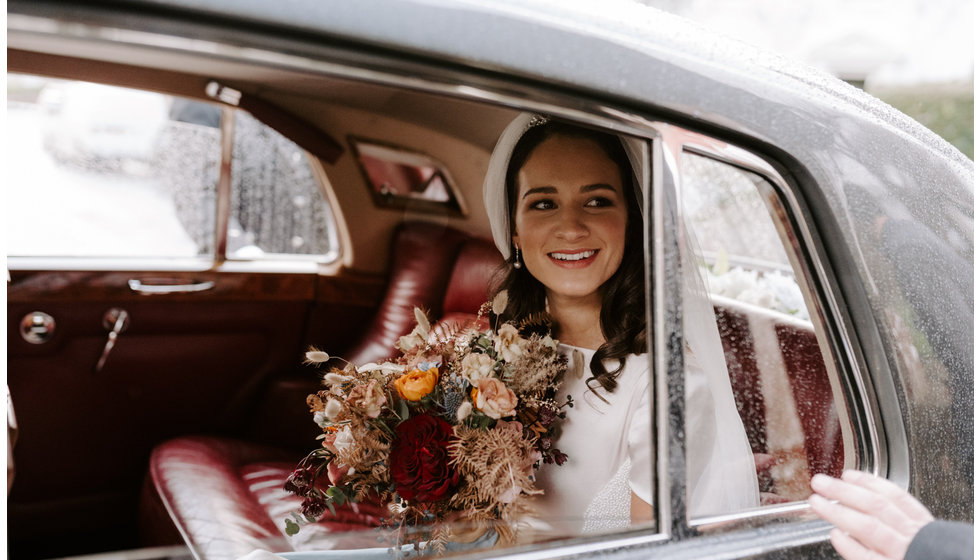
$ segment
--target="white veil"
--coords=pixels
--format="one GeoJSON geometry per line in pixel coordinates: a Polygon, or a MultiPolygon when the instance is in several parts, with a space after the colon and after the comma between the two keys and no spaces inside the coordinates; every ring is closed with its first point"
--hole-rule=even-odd
{"type": "MultiPolygon", "coordinates": [[[[685,373],[688,510],[691,517],[729,513],[759,506],[759,495],[753,456],[736,408],[713,309],[697,267],[694,235],[685,230],[681,235],[684,285],[683,309],[685,342],[690,351],[685,354],[685,373]]],[[[505,259],[510,259],[512,237],[505,182],[510,156],[518,140],[541,116],[523,112],[504,129],[491,156],[484,184],[484,200],[495,244],[505,259]]],[[[648,143],[637,138],[620,136],[633,169],[634,191],[643,209],[651,166],[648,143]]]]}

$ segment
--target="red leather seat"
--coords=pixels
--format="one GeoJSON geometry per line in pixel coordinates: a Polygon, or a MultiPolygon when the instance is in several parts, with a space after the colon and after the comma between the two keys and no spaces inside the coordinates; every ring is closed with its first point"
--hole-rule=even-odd
{"type": "Polygon", "coordinates": [[[480,307],[487,299],[487,289],[494,270],[502,263],[502,258],[492,242],[469,236],[457,230],[427,223],[404,223],[395,233],[391,254],[391,274],[384,298],[362,341],[354,347],[345,358],[356,365],[396,356],[395,345],[399,337],[409,333],[415,326],[414,307],[426,309],[431,320],[466,322],[475,318],[480,307]]]}
{"type": "MultiPolygon", "coordinates": [[[[198,559],[234,559],[259,548],[275,551],[378,547],[375,531],[381,512],[367,504],[340,507],[336,516],[327,513],[318,524],[308,525],[294,537],[285,536],[285,520],[300,509],[300,499],[282,490],[284,482],[301,457],[277,449],[248,442],[212,437],[190,436],[167,441],[153,450],[140,511],[141,538],[146,545],[163,545],[183,540],[198,559]]],[[[405,223],[393,236],[391,273],[383,300],[362,341],[348,354],[352,363],[379,361],[396,355],[395,342],[415,326],[414,307],[424,307],[439,324],[468,324],[476,319],[479,308],[487,299],[487,288],[493,272],[503,260],[491,242],[442,226],[423,223],[405,223]]]]}

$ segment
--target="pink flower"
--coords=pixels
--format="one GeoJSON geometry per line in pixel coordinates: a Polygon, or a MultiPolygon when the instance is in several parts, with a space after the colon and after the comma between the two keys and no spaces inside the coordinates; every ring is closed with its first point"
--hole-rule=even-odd
{"type": "Polygon", "coordinates": [[[472,398],[477,409],[489,417],[497,419],[514,415],[518,400],[514,392],[507,387],[503,382],[495,378],[477,379],[473,384],[472,398]]]}

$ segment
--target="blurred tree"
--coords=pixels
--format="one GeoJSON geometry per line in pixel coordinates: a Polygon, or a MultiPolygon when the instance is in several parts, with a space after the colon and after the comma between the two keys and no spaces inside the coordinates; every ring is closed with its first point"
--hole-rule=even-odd
{"type": "Polygon", "coordinates": [[[962,85],[924,85],[905,87],[869,88],[869,92],[918,121],[946,140],[970,158],[974,159],[974,96],[972,84],[962,85]]]}

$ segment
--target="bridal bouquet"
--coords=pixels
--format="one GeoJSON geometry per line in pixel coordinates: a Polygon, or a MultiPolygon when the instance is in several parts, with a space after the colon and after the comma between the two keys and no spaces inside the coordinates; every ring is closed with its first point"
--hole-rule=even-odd
{"type": "MultiPolygon", "coordinates": [[[[300,462],[285,484],[285,490],[303,497],[302,515],[295,513],[286,522],[287,534],[296,534],[302,523],[317,521],[326,511],[348,502],[374,501],[388,506],[382,525],[395,530],[400,542],[425,545],[438,553],[453,536],[451,524],[462,521],[478,531],[493,528],[504,543],[513,541],[519,517],[529,511],[529,497],[543,492],[535,487],[535,471],[545,464],[561,465],[567,457],[554,446],[559,420],[572,399],[557,403],[555,395],[568,365],[543,321],[495,324],[484,330],[472,328],[437,338],[423,312],[416,308],[417,327],[398,341],[399,358],[390,362],[334,367],[323,376],[324,389],[306,399],[316,424],[322,428],[321,445],[300,462]]],[[[507,292],[501,292],[492,303],[483,304],[479,316],[484,317],[490,307],[497,315],[506,308],[507,292]]],[[[308,363],[325,363],[331,357],[312,348],[307,354],[308,363]]]]}

